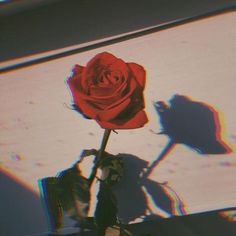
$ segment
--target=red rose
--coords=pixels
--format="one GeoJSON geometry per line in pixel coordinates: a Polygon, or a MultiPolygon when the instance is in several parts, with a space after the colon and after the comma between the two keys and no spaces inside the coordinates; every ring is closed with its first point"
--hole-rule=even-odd
{"type": "Polygon", "coordinates": [[[72,71],[72,76],[68,78],[67,82],[72,94],[74,104],[82,114],[97,121],[102,128],[111,129],[130,129],[142,127],[148,120],[144,108],[143,92],[145,84],[145,71],[143,67],[134,63],[127,63],[107,52],[99,53],[92,59],[88,63],[86,67],[75,65],[72,71]]]}

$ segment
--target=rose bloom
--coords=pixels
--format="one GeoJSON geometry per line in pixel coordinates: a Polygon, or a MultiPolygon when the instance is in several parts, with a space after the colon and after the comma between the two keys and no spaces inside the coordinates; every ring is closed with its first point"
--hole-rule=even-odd
{"type": "Polygon", "coordinates": [[[99,125],[103,128],[110,129],[132,129],[142,127],[148,121],[147,116],[144,110],[144,106],[143,91],[145,86],[146,74],[143,67],[135,63],[126,63],[122,60],[107,52],[104,52],[97,55],[89,61],[85,67],[79,65],[75,65],[72,71],[72,75],[67,80],[67,81],[73,97],[74,108],[86,117],[96,120],[99,125]]]}

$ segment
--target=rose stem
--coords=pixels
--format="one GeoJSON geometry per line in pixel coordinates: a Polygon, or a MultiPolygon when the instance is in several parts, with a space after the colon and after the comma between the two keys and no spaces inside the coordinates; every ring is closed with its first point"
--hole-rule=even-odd
{"type": "Polygon", "coordinates": [[[107,144],[109,138],[110,132],[111,134],[111,129],[105,129],[103,136],[103,137],[102,141],[101,146],[97,155],[96,162],[92,170],[91,174],[89,178],[89,186],[91,186],[93,182],[94,178],[95,179],[97,171],[100,161],[101,160],[107,144]]]}

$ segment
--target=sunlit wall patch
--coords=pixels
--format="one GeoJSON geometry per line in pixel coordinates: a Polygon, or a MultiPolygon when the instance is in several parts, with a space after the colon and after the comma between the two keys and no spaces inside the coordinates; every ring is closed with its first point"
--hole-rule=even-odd
{"type": "Polygon", "coordinates": [[[227,136],[228,136],[226,124],[225,120],[224,115],[221,111],[217,111],[211,107],[213,114],[214,112],[215,123],[217,128],[216,133],[216,138],[219,143],[221,143],[221,145],[225,147],[226,151],[226,153],[231,153],[236,151],[236,147],[232,144],[227,141],[227,136]]]}

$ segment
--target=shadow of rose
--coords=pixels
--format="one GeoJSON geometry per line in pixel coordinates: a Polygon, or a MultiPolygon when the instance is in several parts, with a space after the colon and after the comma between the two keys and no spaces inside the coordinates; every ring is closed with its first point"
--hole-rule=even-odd
{"type": "Polygon", "coordinates": [[[148,162],[136,156],[129,154],[125,154],[124,153],[116,155],[122,157],[124,164],[124,175],[119,183],[112,188],[117,199],[118,205],[118,217],[120,218],[121,222],[125,224],[138,221],[143,221],[156,218],[165,217],[169,217],[175,215],[181,215],[185,214],[184,205],[180,198],[178,196],[176,192],[166,183],[160,183],[145,177],[143,174],[148,165],[148,162]]]}
{"type": "Polygon", "coordinates": [[[177,143],[184,144],[189,147],[201,154],[220,154],[231,153],[232,149],[223,137],[222,130],[223,124],[219,114],[221,114],[215,108],[208,104],[190,99],[189,97],[177,94],[172,97],[169,102],[169,105],[162,101],[156,102],[154,105],[157,112],[159,116],[160,123],[162,127],[162,132],[159,133],[164,134],[168,136],[172,142],[177,143]]]}
{"type": "Polygon", "coordinates": [[[157,112],[162,131],[157,134],[163,134],[169,136],[169,141],[153,163],[148,168],[145,174],[147,177],[161,161],[167,157],[169,153],[173,150],[176,144],[183,144],[202,155],[207,154],[227,154],[232,153],[234,149],[226,140],[223,136],[222,128],[223,124],[218,111],[208,104],[202,102],[194,101],[186,96],[176,94],[171,98],[168,105],[162,101],[155,102],[154,106],[157,112]]]}

